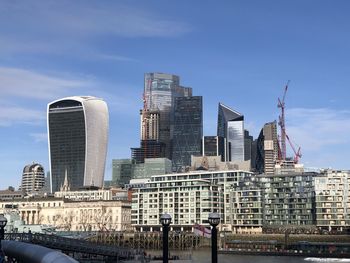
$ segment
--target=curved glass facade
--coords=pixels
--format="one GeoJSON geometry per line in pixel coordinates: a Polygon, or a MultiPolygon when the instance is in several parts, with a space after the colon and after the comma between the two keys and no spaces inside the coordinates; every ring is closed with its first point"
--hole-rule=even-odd
{"type": "Polygon", "coordinates": [[[105,165],[107,148],[108,130],[108,111],[106,103],[100,99],[92,97],[71,97],[58,100],[53,102],[48,105],[48,128],[50,160],[51,182],[51,192],[58,191],[63,184],[66,172],[68,178],[69,184],[73,190],[86,186],[97,186],[102,187],[103,183],[105,165]]]}

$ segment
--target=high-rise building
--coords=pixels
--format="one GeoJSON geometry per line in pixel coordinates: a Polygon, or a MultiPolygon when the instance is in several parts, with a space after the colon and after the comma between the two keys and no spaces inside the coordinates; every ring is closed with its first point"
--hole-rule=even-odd
{"type": "Polygon", "coordinates": [[[159,73],[146,73],[144,80],[144,96],[145,110],[159,113],[159,118],[157,114],[157,121],[159,129],[158,134],[158,140],[165,145],[165,157],[172,160],[172,142],[174,127],[174,106],[176,97],[184,97],[192,95],[192,89],[180,86],[180,80],[178,76],[169,74],[159,73]]]}
{"type": "Polygon", "coordinates": [[[204,156],[221,156],[221,161],[224,161],[225,155],[225,140],[223,137],[217,136],[203,136],[202,141],[201,155],[204,156]]]}
{"type": "Polygon", "coordinates": [[[37,163],[31,163],[33,164],[26,165],[23,170],[22,178],[21,189],[24,193],[30,193],[37,192],[43,188],[45,183],[45,175],[43,166],[37,163]]]}
{"type": "Polygon", "coordinates": [[[244,160],[247,161],[252,159],[252,150],[253,136],[250,135],[248,130],[244,130],[244,160]]]}
{"type": "Polygon", "coordinates": [[[244,161],[245,159],[244,147],[245,143],[244,138],[244,116],[240,113],[231,109],[223,104],[219,102],[218,113],[218,124],[217,135],[226,138],[226,152],[225,161],[244,161]]]}
{"type": "Polygon", "coordinates": [[[49,147],[50,168],[51,176],[51,192],[58,191],[62,185],[66,174],[71,188],[75,189],[86,186],[94,186],[103,187],[103,182],[107,150],[108,132],[108,113],[107,104],[101,99],[89,96],[76,96],[60,99],[49,103],[47,108],[49,147]]]}
{"type": "Polygon", "coordinates": [[[274,169],[278,156],[278,143],[277,128],[277,124],[275,120],[274,122],[266,123],[262,129],[258,137],[256,144],[257,150],[255,162],[255,167],[257,172],[267,174],[274,174],[274,169]]]}
{"type": "Polygon", "coordinates": [[[199,156],[201,153],[201,142],[203,131],[202,101],[202,96],[191,96],[189,97],[179,97],[175,98],[174,119],[173,148],[172,156],[173,166],[173,170],[179,172],[184,171],[186,167],[190,167],[191,163],[191,155],[195,155],[199,156]]]}

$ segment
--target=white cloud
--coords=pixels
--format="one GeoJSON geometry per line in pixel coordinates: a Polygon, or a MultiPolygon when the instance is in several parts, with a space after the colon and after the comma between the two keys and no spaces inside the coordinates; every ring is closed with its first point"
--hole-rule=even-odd
{"type": "Polygon", "coordinates": [[[0,126],[10,126],[14,124],[21,123],[33,125],[43,124],[41,123],[45,122],[46,116],[45,112],[43,112],[22,107],[0,106],[0,126]]]}
{"type": "Polygon", "coordinates": [[[31,1],[27,2],[3,1],[0,8],[0,53],[42,52],[59,53],[59,50],[76,50],[81,53],[81,48],[91,45],[91,41],[87,41],[87,38],[101,39],[105,36],[112,37],[134,38],[165,37],[177,37],[192,31],[192,27],[185,22],[169,18],[167,15],[157,14],[151,10],[141,9],[131,5],[127,6],[117,2],[109,2],[109,4],[97,2],[61,1],[31,1]]]}
{"type": "Polygon", "coordinates": [[[0,67],[0,93],[4,96],[11,96],[31,98],[40,99],[53,99],[69,93],[76,93],[72,90],[76,89],[89,86],[89,83],[86,81],[55,77],[23,69],[13,68],[0,67]]]}
{"type": "Polygon", "coordinates": [[[335,147],[338,145],[349,144],[350,142],[349,134],[350,126],[350,111],[331,109],[327,108],[309,109],[303,108],[288,109],[286,114],[287,118],[287,132],[290,138],[299,145],[306,151],[315,151],[320,153],[323,151],[327,151],[327,147],[335,147]]]}

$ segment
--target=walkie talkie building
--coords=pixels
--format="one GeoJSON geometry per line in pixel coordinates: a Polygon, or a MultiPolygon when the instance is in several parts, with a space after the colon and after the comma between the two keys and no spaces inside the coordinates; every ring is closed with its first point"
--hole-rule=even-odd
{"type": "Polygon", "coordinates": [[[95,186],[102,187],[103,183],[107,151],[108,133],[108,125],[109,121],[107,104],[101,99],[89,96],[76,96],[60,99],[49,103],[47,109],[48,135],[51,182],[51,192],[58,191],[63,184],[66,173],[71,188],[75,189],[86,186],[95,186]]]}

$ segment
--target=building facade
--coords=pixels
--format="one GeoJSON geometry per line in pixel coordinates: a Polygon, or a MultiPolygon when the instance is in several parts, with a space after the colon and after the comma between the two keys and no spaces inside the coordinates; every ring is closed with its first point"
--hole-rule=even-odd
{"type": "Polygon", "coordinates": [[[225,161],[245,161],[245,155],[244,150],[245,146],[244,133],[244,116],[238,112],[233,110],[221,103],[219,103],[218,114],[218,122],[217,135],[222,137],[226,139],[226,152],[225,161]]]}
{"type": "Polygon", "coordinates": [[[350,172],[348,171],[327,170],[319,176],[315,177],[316,210],[316,223],[318,227],[328,231],[337,230],[342,231],[350,228],[350,197],[349,193],[350,187],[350,172]]]}
{"type": "Polygon", "coordinates": [[[37,192],[43,188],[45,184],[45,174],[43,166],[37,163],[31,163],[33,164],[26,165],[23,170],[22,176],[21,191],[22,191],[27,194],[33,193],[37,192]]]}
{"type": "Polygon", "coordinates": [[[147,111],[151,112],[155,111],[159,113],[159,130],[158,135],[159,141],[165,145],[165,157],[172,160],[172,140],[174,128],[174,106],[176,97],[181,97],[192,96],[192,89],[180,86],[180,80],[178,76],[164,73],[146,73],[144,79],[144,93],[145,107],[147,111]]]}
{"type": "Polygon", "coordinates": [[[8,213],[8,207],[15,209],[20,215],[21,220],[28,224],[27,231],[30,231],[30,224],[42,224],[54,226],[57,230],[72,231],[116,231],[131,230],[130,217],[131,206],[129,202],[108,200],[88,201],[74,201],[66,199],[49,197],[50,198],[36,198],[11,201],[0,201],[0,209],[1,213],[8,213]]]}
{"type": "Polygon", "coordinates": [[[292,173],[285,175],[259,175],[257,176],[260,182],[260,186],[262,193],[263,219],[264,225],[315,225],[316,222],[315,217],[315,193],[314,182],[313,178],[317,175],[314,173],[292,173]]]}
{"type": "Polygon", "coordinates": [[[149,178],[153,175],[167,174],[172,172],[172,163],[169,159],[165,158],[148,158],[144,160],[144,163],[137,163],[132,159],[112,159],[112,181],[111,185],[116,185],[122,187],[126,186],[124,184],[129,184],[130,180],[135,179],[149,178]]]}
{"type": "Polygon", "coordinates": [[[233,185],[237,185],[241,177],[251,175],[249,172],[228,170],[229,171],[195,171],[191,172],[152,176],[150,181],[144,183],[142,187],[134,189],[132,196],[132,225],[138,230],[159,230],[160,226],[160,216],[164,213],[169,213],[172,217],[172,228],[183,231],[186,230],[191,230],[195,223],[202,224],[208,224],[208,219],[209,213],[214,212],[219,213],[223,224],[231,224],[231,218],[225,215],[231,211],[230,200],[230,190],[233,185]]]}
{"type": "Polygon", "coordinates": [[[225,151],[226,151],[225,147],[226,145],[225,140],[223,137],[215,136],[203,136],[202,141],[201,155],[204,156],[219,156],[221,157],[221,161],[224,161],[225,157],[225,151]]]}
{"type": "Polygon", "coordinates": [[[151,111],[146,109],[147,110],[140,110],[140,116],[141,136],[141,140],[154,140],[158,141],[159,139],[159,133],[160,115],[159,111],[155,111],[155,110],[151,111]]]}
{"type": "Polygon", "coordinates": [[[259,183],[258,178],[255,176],[250,174],[246,174],[240,177],[238,183],[231,188],[229,194],[225,197],[230,199],[229,204],[226,210],[227,211],[226,218],[226,223],[231,225],[232,231],[236,233],[244,233],[249,234],[262,232],[263,220],[262,192],[259,183]]]}
{"type": "Polygon", "coordinates": [[[145,162],[145,159],[150,158],[163,158],[165,155],[165,150],[166,146],[164,143],[154,140],[149,140],[141,140],[140,145],[141,143],[141,147],[135,148],[131,148],[131,157],[136,163],[140,164],[145,162]]]}
{"type": "Polygon", "coordinates": [[[278,143],[277,128],[277,124],[275,120],[274,122],[266,123],[262,129],[258,137],[256,145],[257,149],[256,157],[255,162],[255,167],[257,172],[267,174],[274,174],[275,170],[275,165],[278,159],[278,143]]]}
{"type": "Polygon", "coordinates": [[[47,111],[49,146],[49,151],[51,179],[51,192],[57,191],[63,183],[66,171],[67,173],[69,182],[72,188],[76,188],[92,185],[102,187],[104,175],[107,150],[108,134],[108,111],[106,103],[102,100],[94,97],[87,96],[62,98],[48,104],[47,111]]]}
{"type": "Polygon", "coordinates": [[[175,98],[174,117],[174,122],[173,143],[172,154],[173,170],[179,172],[184,171],[191,166],[191,155],[199,156],[201,152],[201,142],[203,131],[202,96],[191,96],[189,97],[179,97],[175,98]]]}

